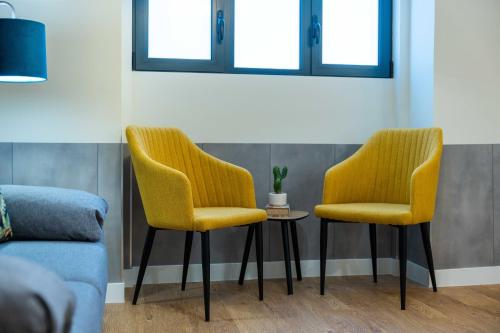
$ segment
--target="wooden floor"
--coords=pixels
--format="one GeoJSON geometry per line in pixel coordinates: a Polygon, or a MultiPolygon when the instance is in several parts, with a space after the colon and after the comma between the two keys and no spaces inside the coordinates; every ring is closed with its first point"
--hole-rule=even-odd
{"type": "Polygon", "coordinates": [[[315,278],[304,279],[301,283],[294,281],[294,296],[286,296],[286,284],[284,280],[265,280],[264,302],[258,302],[256,281],[246,281],[243,287],[234,282],[212,283],[211,323],[204,322],[202,285],[198,283],[188,284],[186,292],[181,292],[178,284],[144,286],[137,306],[131,306],[132,289],[126,290],[126,304],[106,305],[104,332],[259,332],[466,332],[500,332],[500,285],[490,286],[439,288],[438,294],[408,281],[407,311],[399,311],[399,279],[382,275],[378,284],[372,283],[370,277],[358,277],[340,277],[328,278],[325,296],[319,296],[319,280],[315,278]]]}

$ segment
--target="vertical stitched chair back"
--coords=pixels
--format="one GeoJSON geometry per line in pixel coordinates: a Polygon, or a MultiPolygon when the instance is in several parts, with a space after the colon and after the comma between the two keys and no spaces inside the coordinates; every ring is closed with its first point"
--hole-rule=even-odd
{"type": "MultiPolygon", "coordinates": [[[[344,179],[344,182],[348,181],[351,183],[340,186],[333,185],[330,191],[325,191],[324,202],[341,203],[371,202],[378,203],[411,204],[411,186],[412,176],[416,169],[426,162],[436,160],[436,174],[439,169],[439,161],[442,149],[442,130],[438,128],[427,128],[425,129],[390,129],[377,132],[370,139],[360,150],[351,157],[352,161],[349,165],[356,177],[344,179]]],[[[437,174],[433,185],[433,179],[429,179],[435,197],[437,189],[437,174]]],[[[429,198],[432,202],[435,198],[429,198]]]]}
{"type": "MultiPolygon", "coordinates": [[[[136,151],[141,150],[151,159],[163,165],[179,171],[186,175],[190,182],[194,207],[220,207],[227,206],[255,208],[255,198],[253,192],[249,191],[247,197],[242,198],[241,188],[245,188],[249,184],[236,184],[239,186],[224,186],[224,177],[239,182],[232,171],[227,168],[229,163],[219,160],[204,152],[187,137],[181,130],[174,128],[152,128],[131,126],[127,132],[129,145],[136,147],[136,151]]],[[[230,165],[233,169],[238,168],[240,173],[247,170],[230,165]]],[[[253,181],[250,185],[253,189],[253,181]]]]}

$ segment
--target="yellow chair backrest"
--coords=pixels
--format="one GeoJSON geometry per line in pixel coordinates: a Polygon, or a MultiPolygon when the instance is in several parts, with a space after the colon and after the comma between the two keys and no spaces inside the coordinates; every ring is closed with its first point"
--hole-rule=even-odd
{"type": "Polygon", "coordinates": [[[404,204],[410,204],[412,193],[412,176],[418,167],[425,163],[432,164],[432,174],[427,181],[425,193],[431,194],[431,198],[436,195],[440,160],[442,152],[442,130],[438,128],[428,128],[424,129],[387,129],[375,133],[364,146],[350,158],[335,167],[349,169],[350,176],[342,179],[335,179],[335,183],[326,186],[337,187],[325,192],[324,202],[329,203],[370,202],[404,204]]]}
{"type": "Polygon", "coordinates": [[[220,160],[204,152],[196,145],[181,131],[175,128],[154,128],[130,126],[127,130],[127,136],[132,154],[139,155],[141,151],[154,161],[183,173],[189,180],[191,187],[194,207],[216,207],[227,206],[255,208],[255,201],[252,176],[247,171],[241,168],[220,160]],[[248,175],[249,182],[236,186],[226,186],[229,180],[234,184],[238,185],[238,179],[235,175],[239,173],[244,173],[248,175]],[[245,196],[242,198],[242,191],[245,196]]]}

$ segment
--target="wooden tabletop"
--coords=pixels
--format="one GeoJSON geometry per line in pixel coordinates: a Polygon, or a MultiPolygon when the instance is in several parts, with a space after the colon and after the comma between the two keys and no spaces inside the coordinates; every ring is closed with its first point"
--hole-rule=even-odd
{"type": "Polygon", "coordinates": [[[309,216],[309,213],[305,211],[295,211],[291,210],[288,216],[273,217],[269,216],[268,219],[268,220],[275,221],[297,221],[305,218],[309,216]]]}

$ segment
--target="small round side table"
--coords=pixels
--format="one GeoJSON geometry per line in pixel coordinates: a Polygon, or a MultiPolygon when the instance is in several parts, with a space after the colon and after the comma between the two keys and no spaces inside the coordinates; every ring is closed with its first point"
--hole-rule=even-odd
{"type": "MultiPolygon", "coordinates": [[[[286,274],[288,295],[293,295],[293,290],[289,244],[288,230],[289,224],[290,226],[291,236],[296,269],[297,280],[302,280],[297,232],[296,226],[296,222],[308,217],[309,213],[305,211],[290,211],[289,216],[272,217],[268,217],[268,221],[281,222],[282,240],[286,274]]],[[[239,279],[239,284],[242,285],[245,275],[247,265],[254,232],[254,226],[250,225],[248,230],[243,259],[239,279]]]]}

